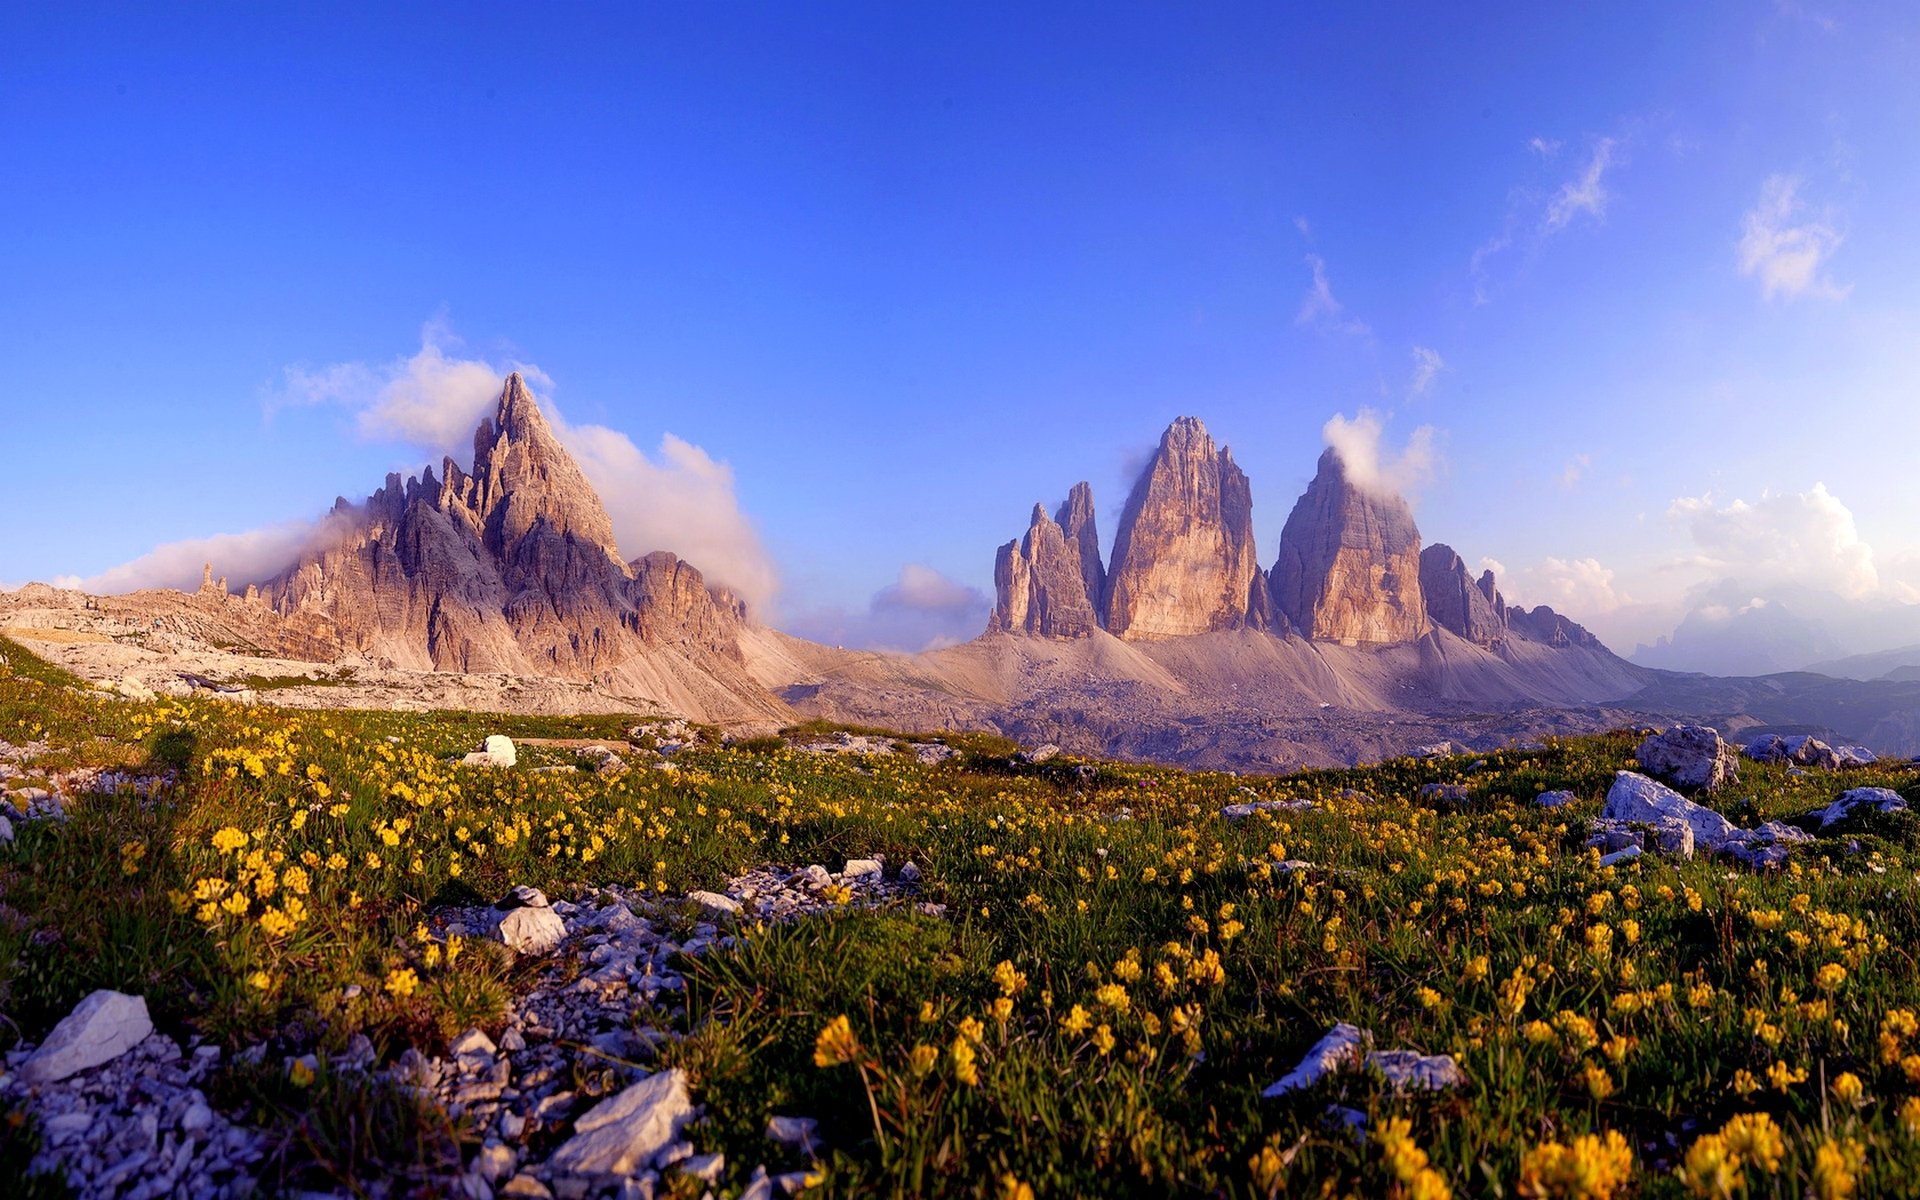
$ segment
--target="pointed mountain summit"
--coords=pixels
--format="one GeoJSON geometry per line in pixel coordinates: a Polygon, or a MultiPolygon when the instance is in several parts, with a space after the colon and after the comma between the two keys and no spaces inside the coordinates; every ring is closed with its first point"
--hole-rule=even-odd
{"type": "Polygon", "coordinates": [[[1076,553],[1087,597],[1097,614],[1103,607],[1106,584],[1106,571],[1102,561],[1091,488],[1089,482],[1081,481],[1072,488],[1066,501],[1056,513],[1055,522],[1060,526],[1069,545],[1076,553]]]}
{"type": "Polygon", "coordinates": [[[1182,416],[1167,429],[1151,462],[1136,482],[1121,518],[1105,593],[1105,627],[1117,636],[1136,640],[1183,636],[1248,626],[1265,628],[1272,616],[1251,527],[1252,505],[1249,482],[1226,448],[1217,449],[1205,426],[1196,418],[1182,416]]]}
{"type": "Polygon", "coordinates": [[[1490,569],[1476,583],[1458,553],[1445,544],[1437,543],[1424,548],[1420,555],[1420,585],[1428,615],[1434,623],[1472,642],[1489,647],[1496,645],[1507,635],[1508,629],[1504,606],[1490,569]]]}
{"type": "Polygon", "coordinates": [[[740,638],[745,628],[745,607],[726,590],[709,587],[697,569],[663,550],[623,563],[606,508],[548,424],[520,374],[508,376],[494,410],[476,429],[471,474],[446,458],[438,481],[430,467],[416,480],[393,475],[362,504],[337,503],[324,540],[261,590],[276,612],[324,617],[348,647],[379,662],[416,670],[508,673],[592,682],[618,692],[670,700],[683,712],[778,714],[785,711],[744,669],[740,638]]]}
{"type": "Polygon", "coordinates": [[[1421,592],[1420,535],[1410,509],[1402,497],[1380,494],[1354,484],[1338,454],[1331,448],[1322,453],[1315,478],[1295,505],[1283,529],[1271,583],[1275,605],[1304,637],[1357,643],[1396,643],[1421,639],[1431,628],[1421,592]]]}

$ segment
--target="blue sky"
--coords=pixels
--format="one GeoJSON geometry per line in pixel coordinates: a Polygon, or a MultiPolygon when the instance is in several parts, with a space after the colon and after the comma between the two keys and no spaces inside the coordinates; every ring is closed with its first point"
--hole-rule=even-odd
{"type": "MultiPolygon", "coordinates": [[[[218,534],[232,573],[333,502],[438,458],[446,415],[473,408],[471,365],[527,365],[633,508],[626,529],[743,576],[781,622],[846,641],[917,642],[975,619],[964,589],[990,589],[992,550],[1081,477],[1092,481],[1108,538],[1135,466],[1174,415],[1201,415],[1252,476],[1264,558],[1312,468],[1330,418],[1374,411],[1387,463],[1424,427],[1433,453],[1401,470],[1426,537],[1500,564],[1520,598],[1561,606],[1624,649],[1733,594],[1808,586],[1876,610],[1920,600],[1912,457],[1920,407],[1920,9],[1786,3],[1553,5],[1152,5],[196,6],[9,5],[0,14],[0,357],[7,369],[0,580],[100,577],[166,543],[218,534]]],[[[112,577],[152,582],[195,550],[112,577]]]]}

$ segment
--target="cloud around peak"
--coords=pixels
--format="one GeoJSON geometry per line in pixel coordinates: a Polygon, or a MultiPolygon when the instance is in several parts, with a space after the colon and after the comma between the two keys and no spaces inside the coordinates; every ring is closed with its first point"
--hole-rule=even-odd
{"type": "Polygon", "coordinates": [[[1440,464],[1437,430],[1429,424],[1417,427],[1397,452],[1384,446],[1385,418],[1373,409],[1363,407],[1353,418],[1337,413],[1323,425],[1323,438],[1338,457],[1349,481],[1359,488],[1380,494],[1406,495],[1433,475],[1440,464]]]}

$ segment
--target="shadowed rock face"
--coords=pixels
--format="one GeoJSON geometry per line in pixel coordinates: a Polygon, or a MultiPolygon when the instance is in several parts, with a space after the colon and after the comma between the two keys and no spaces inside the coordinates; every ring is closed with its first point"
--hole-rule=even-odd
{"type": "Polygon", "coordinates": [[[1097,614],[1103,610],[1107,581],[1097,533],[1092,492],[1089,484],[1083,481],[1076,484],[1055,517],[1069,545],[1077,555],[1086,595],[1097,614]]]}
{"type": "Polygon", "coordinates": [[[1478,582],[1474,581],[1459,555],[1445,543],[1425,547],[1420,556],[1420,586],[1428,617],[1436,624],[1468,640],[1484,646],[1492,646],[1507,635],[1504,611],[1490,570],[1478,582]]]}
{"type": "Polygon", "coordinates": [[[324,542],[263,588],[266,600],[280,614],[319,614],[331,622],[347,645],[412,669],[527,673],[586,679],[617,666],[650,646],[671,645],[737,662],[745,609],[732,596],[708,589],[697,570],[664,551],[625,564],[620,558],[609,516],[582,473],[552,433],[519,375],[507,379],[495,412],[476,432],[472,475],[445,459],[440,481],[429,467],[417,481],[394,475],[361,506],[338,501],[324,542]]]}
{"type": "Polygon", "coordinates": [[[1401,497],[1376,495],[1351,483],[1337,454],[1330,449],[1320,457],[1317,474],[1290,514],[1282,533],[1278,561],[1270,578],[1275,605],[1305,637],[1363,643],[1394,643],[1418,640],[1431,630],[1422,594],[1419,534],[1409,507],[1401,497]]]}
{"type": "Polygon", "coordinates": [[[1251,524],[1251,493],[1247,479],[1225,448],[1217,449],[1201,421],[1183,416],[1164,433],[1158,451],[1132,491],[1119,527],[1105,597],[1105,628],[1120,637],[1135,640],[1184,636],[1248,626],[1266,627],[1271,610],[1258,562],[1251,524]]]}
{"type": "MultiPolygon", "coordinates": [[[[1098,626],[1097,614],[1088,591],[1081,546],[1069,538],[1059,523],[1048,517],[1042,505],[1035,504],[1026,538],[1001,546],[995,561],[996,607],[989,628],[998,631],[1067,638],[1090,636],[1098,626]]],[[[1099,567],[1096,545],[1093,551],[1095,570],[1099,567]]],[[[1086,529],[1091,529],[1090,496],[1086,529]]]]}

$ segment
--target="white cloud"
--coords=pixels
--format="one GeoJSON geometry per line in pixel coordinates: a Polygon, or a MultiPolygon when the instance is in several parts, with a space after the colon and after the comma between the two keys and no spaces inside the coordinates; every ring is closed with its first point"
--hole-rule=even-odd
{"type": "Polygon", "coordinates": [[[551,391],[553,381],[535,365],[511,361],[499,363],[454,356],[462,344],[445,320],[437,317],[421,327],[421,348],[414,354],[377,365],[360,362],[338,363],[314,370],[300,364],[285,369],[283,391],[269,400],[269,409],[289,404],[337,404],[354,411],[358,436],[368,441],[395,441],[464,461],[470,451],[473,433],[480,420],[491,412],[506,373],[517,369],[536,391],[551,391]]]}
{"type": "Polygon", "coordinates": [[[699,568],[709,581],[727,585],[747,601],[756,618],[766,619],[779,586],[778,572],[750,520],[739,505],[732,469],[700,448],[670,433],[664,434],[654,457],[644,454],[626,434],[600,425],[572,425],[549,403],[548,412],[556,435],[570,452],[608,510],[623,554],[630,559],[655,550],[667,549],[699,568]]]}
{"type": "Polygon", "coordinates": [[[1428,393],[1440,373],[1447,369],[1447,365],[1437,352],[1427,347],[1413,346],[1412,353],[1414,368],[1408,391],[1409,400],[1419,398],[1428,393]]]}
{"type": "Polygon", "coordinates": [[[1604,136],[1595,143],[1594,152],[1585,168],[1573,179],[1567,181],[1548,203],[1544,217],[1545,228],[1551,231],[1564,227],[1583,212],[1596,220],[1603,219],[1611,196],[1603,184],[1605,173],[1613,164],[1616,140],[1604,136]]]}
{"type": "Polygon", "coordinates": [[[1515,573],[1503,586],[1516,604],[1521,596],[1528,607],[1546,604],[1578,621],[1587,617],[1612,613],[1631,603],[1632,598],[1615,585],[1616,573],[1594,558],[1568,559],[1549,557],[1538,564],[1515,573]]]}
{"type": "Polygon", "coordinates": [[[1591,456],[1586,454],[1578,454],[1568,461],[1558,476],[1558,481],[1563,488],[1571,489],[1576,486],[1591,465],[1591,456]]]}
{"type": "Polygon", "coordinates": [[[790,632],[826,644],[916,653],[955,644],[981,635],[991,610],[991,599],[980,590],[957,581],[924,564],[906,564],[895,581],[874,593],[865,610],[849,611],[843,608],[821,608],[795,617],[787,626],[790,632]]]}
{"type": "Polygon", "coordinates": [[[1855,599],[1871,597],[1881,589],[1872,547],[1860,539],[1852,512],[1820,482],[1808,492],[1765,494],[1754,504],[1738,499],[1719,507],[1709,496],[1677,498],[1669,508],[1669,517],[1686,528],[1695,552],[1686,565],[1707,569],[1722,578],[1737,578],[1749,586],[1795,583],[1815,587],[1855,599]]]}
{"type": "Polygon", "coordinates": [[[1556,155],[1562,146],[1562,141],[1537,136],[1530,139],[1528,145],[1530,149],[1543,158],[1550,159],[1556,155]]]}
{"type": "Polygon", "coordinates": [[[1295,319],[1296,324],[1313,328],[1324,333],[1337,333],[1353,335],[1365,335],[1371,331],[1365,323],[1347,315],[1344,305],[1332,295],[1322,256],[1311,252],[1304,257],[1311,270],[1312,284],[1295,319]]]}
{"type": "Polygon", "coordinates": [[[291,521],[240,533],[226,533],[164,544],[126,563],[89,577],[65,576],[57,578],[54,585],[99,594],[118,594],[151,588],[172,588],[190,591],[199,588],[205,567],[210,564],[215,576],[227,576],[231,589],[243,590],[246,584],[263,582],[291,564],[325,526],[325,520],[291,521]]]}
{"type": "Polygon", "coordinates": [[[1370,491],[1393,494],[1404,494],[1432,475],[1438,464],[1437,433],[1431,425],[1423,425],[1414,430],[1404,448],[1396,453],[1385,453],[1382,444],[1384,421],[1373,409],[1363,409],[1351,419],[1338,413],[1323,426],[1323,436],[1339,457],[1350,480],[1357,486],[1370,491]]]}
{"type": "Polygon", "coordinates": [[[1765,299],[1809,297],[1831,301],[1843,300],[1851,286],[1838,286],[1822,270],[1844,238],[1827,220],[1805,217],[1805,205],[1798,199],[1799,177],[1774,174],[1764,182],[1757,204],[1745,214],[1737,252],[1742,276],[1758,279],[1765,299]]]}

